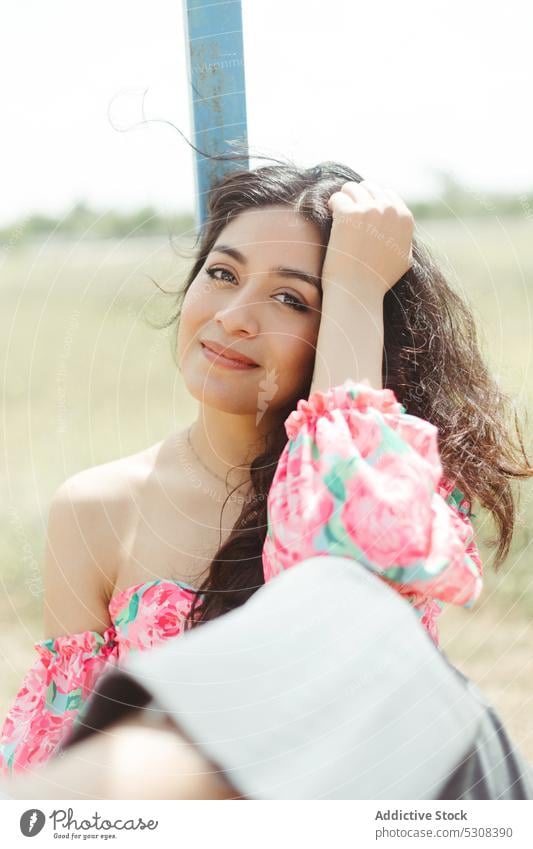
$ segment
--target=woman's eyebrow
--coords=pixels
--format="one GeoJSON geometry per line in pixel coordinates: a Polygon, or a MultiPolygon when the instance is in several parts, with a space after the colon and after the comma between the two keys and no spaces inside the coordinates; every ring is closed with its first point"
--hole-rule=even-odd
{"type": "MultiPolygon", "coordinates": [[[[311,285],[322,295],[322,290],[320,278],[312,274],[296,269],[281,266],[270,268],[270,272],[285,277],[295,277],[301,279],[311,285]]],[[[246,257],[237,249],[227,245],[220,244],[214,246],[210,252],[219,252],[227,254],[243,265],[247,265],[246,257]]]]}

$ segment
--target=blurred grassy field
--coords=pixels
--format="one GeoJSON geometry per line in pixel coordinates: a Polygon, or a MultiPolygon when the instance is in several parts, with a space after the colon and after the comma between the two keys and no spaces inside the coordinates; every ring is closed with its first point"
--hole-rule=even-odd
{"type": "MultiPolygon", "coordinates": [[[[174,254],[164,237],[151,239],[14,244],[0,254],[0,342],[4,372],[3,431],[5,472],[1,481],[0,578],[3,584],[0,605],[0,716],[2,720],[28,666],[35,658],[33,643],[41,638],[42,583],[40,574],[49,501],[59,484],[73,473],[146,447],[194,418],[197,403],[187,395],[171,356],[173,332],[151,329],[145,318],[162,319],[175,303],[159,294],[148,275],[166,288],[176,289],[189,263],[174,254]]],[[[526,446],[533,457],[533,427],[526,417],[533,407],[532,318],[533,276],[532,221],[524,217],[491,218],[487,219],[427,221],[417,225],[417,232],[439,259],[454,286],[469,300],[477,317],[483,352],[504,388],[514,395],[521,418],[526,424],[526,446]]],[[[521,484],[517,527],[511,553],[497,576],[491,570],[491,554],[484,541],[494,533],[493,525],[481,511],[474,522],[485,563],[486,579],[482,597],[471,611],[448,609],[441,617],[441,640],[448,657],[480,686],[502,715],[514,740],[533,762],[533,546],[533,485],[521,484]]]]}

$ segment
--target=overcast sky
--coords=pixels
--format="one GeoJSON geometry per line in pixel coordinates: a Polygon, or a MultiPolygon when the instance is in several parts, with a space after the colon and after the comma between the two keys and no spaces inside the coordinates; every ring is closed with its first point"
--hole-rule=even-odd
{"type": "MultiPolygon", "coordinates": [[[[533,14],[529,0],[486,3],[461,0],[384,0],[380,3],[328,0],[243,0],[243,8],[249,142],[269,155],[291,155],[307,167],[323,159],[339,159],[367,178],[391,187],[408,198],[424,196],[438,188],[437,171],[450,171],[476,192],[492,188],[520,192],[533,189],[533,125],[531,101],[533,74],[531,47],[533,14]]],[[[0,224],[34,212],[64,213],[80,199],[103,210],[154,205],[163,211],[194,208],[193,153],[176,131],[160,122],[134,127],[142,119],[141,100],[145,90],[145,117],[170,121],[191,137],[184,45],[182,0],[77,0],[18,0],[4,7],[0,32],[0,76],[2,87],[0,181],[0,224]]]]}

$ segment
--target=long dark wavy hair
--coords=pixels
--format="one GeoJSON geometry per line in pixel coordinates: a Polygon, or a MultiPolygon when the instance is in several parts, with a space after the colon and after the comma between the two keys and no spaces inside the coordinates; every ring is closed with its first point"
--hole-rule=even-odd
{"type": "MultiPolygon", "coordinates": [[[[413,265],[384,297],[384,346],[382,362],[382,386],[390,388],[409,413],[423,418],[436,426],[444,476],[461,490],[472,507],[476,501],[494,517],[498,534],[487,543],[497,547],[494,569],[498,570],[509,552],[516,518],[512,479],[533,477],[533,469],[526,455],[518,416],[511,398],[504,393],[488,369],[480,353],[474,318],[466,302],[452,289],[428,251],[415,235],[413,239],[413,265]]],[[[221,231],[232,218],[247,210],[282,204],[297,212],[316,225],[320,233],[324,259],[333,221],[326,200],[347,181],[359,182],[365,179],[347,166],[329,160],[306,170],[289,161],[276,160],[276,164],[254,169],[233,169],[213,186],[208,197],[206,220],[198,232],[193,265],[177,296],[177,308],[162,327],[175,323],[177,338],[183,298],[205,262],[221,231]]],[[[232,531],[215,554],[184,624],[187,630],[242,605],[264,583],[262,551],[267,529],[267,497],[281,453],[287,441],[283,417],[267,437],[264,451],[250,463],[250,491],[232,531]]],[[[298,396],[308,398],[311,379],[298,396]]]]}

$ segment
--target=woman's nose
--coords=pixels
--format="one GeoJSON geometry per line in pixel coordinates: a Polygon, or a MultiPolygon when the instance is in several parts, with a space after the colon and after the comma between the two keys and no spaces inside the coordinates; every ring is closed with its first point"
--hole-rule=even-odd
{"type": "Polygon", "coordinates": [[[252,298],[248,297],[234,298],[224,307],[218,309],[214,317],[215,321],[222,324],[227,333],[243,332],[249,335],[256,335],[259,331],[258,311],[260,310],[261,306],[257,295],[252,298]]]}

